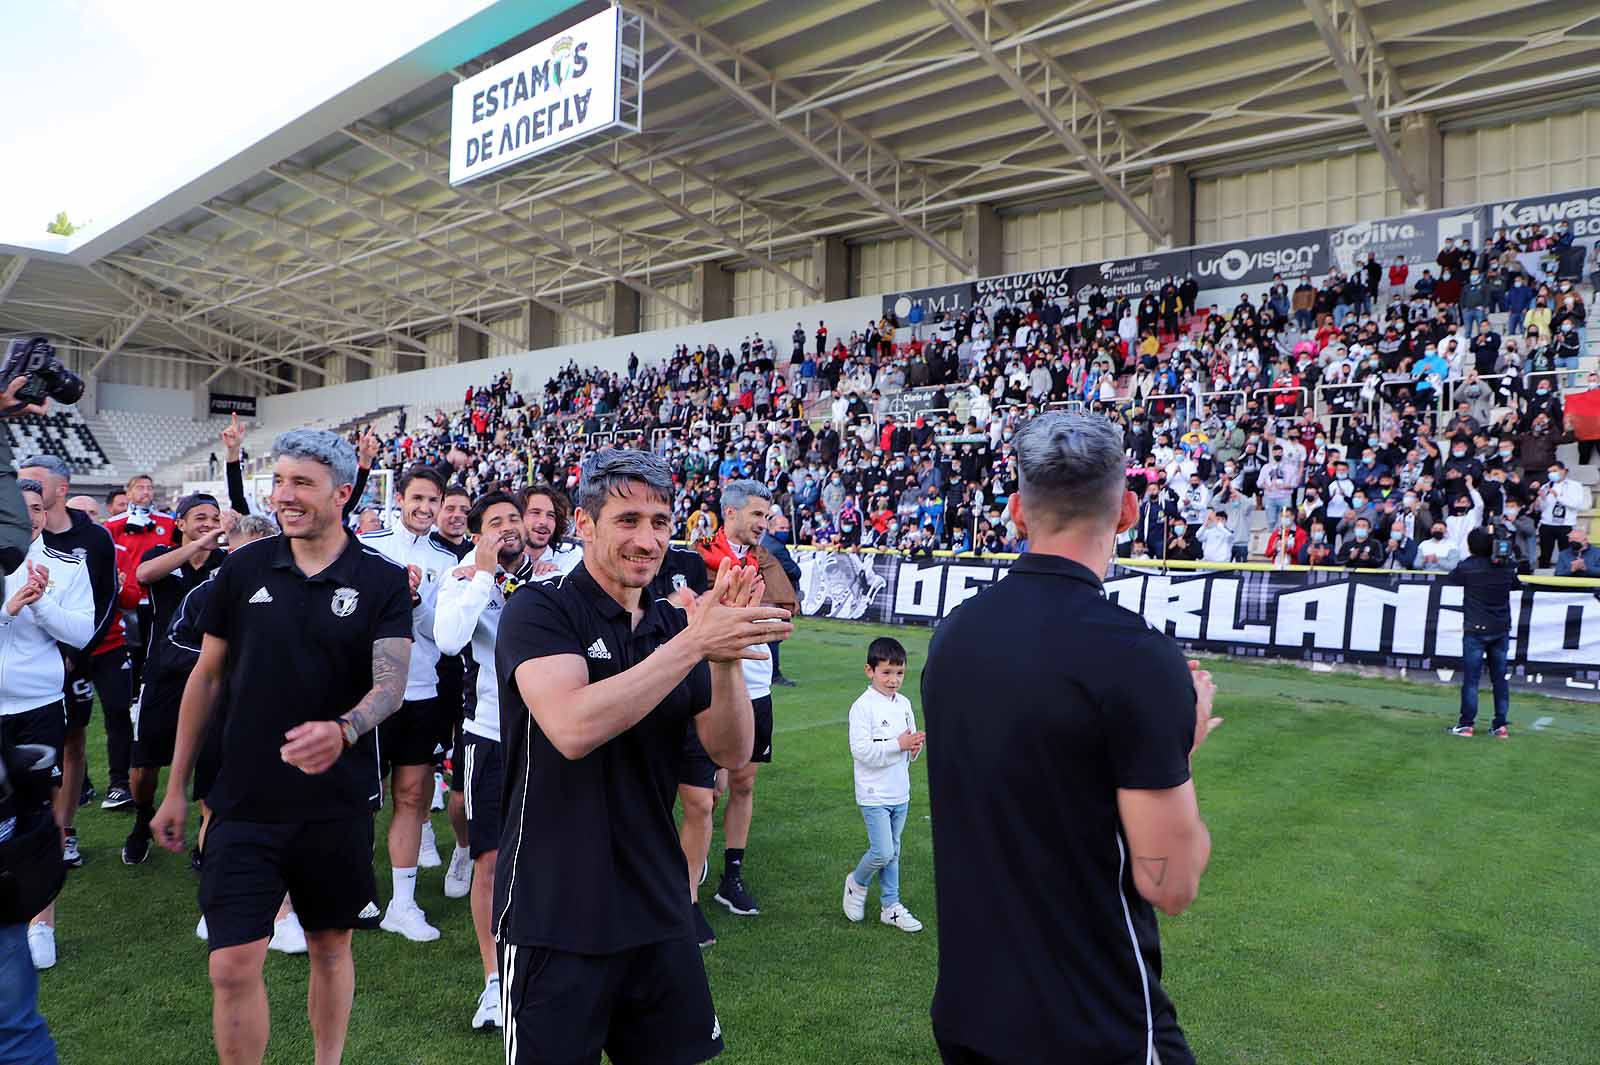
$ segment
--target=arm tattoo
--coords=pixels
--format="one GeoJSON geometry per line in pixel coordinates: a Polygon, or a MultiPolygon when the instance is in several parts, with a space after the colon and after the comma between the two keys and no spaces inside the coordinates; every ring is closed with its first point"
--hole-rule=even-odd
{"type": "Polygon", "coordinates": [[[406,689],[411,649],[411,640],[402,636],[374,640],[372,654],[373,686],[366,696],[345,716],[362,736],[373,730],[402,706],[406,689]]]}
{"type": "Polygon", "coordinates": [[[1167,873],[1168,863],[1168,857],[1136,857],[1136,861],[1142,864],[1155,886],[1161,886],[1164,882],[1167,873]]]}

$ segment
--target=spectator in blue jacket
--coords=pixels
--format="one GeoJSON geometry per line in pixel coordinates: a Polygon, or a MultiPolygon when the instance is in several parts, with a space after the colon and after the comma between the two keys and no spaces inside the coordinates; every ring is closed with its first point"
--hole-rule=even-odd
{"type": "Polygon", "coordinates": [[[1507,335],[1515,335],[1521,331],[1526,311],[1533,305],[1534,293],[1524,276],[1519,274],[1507,291],[1504,300],[1509,316],[1507,335]]]}
{"type": "Polygon", "coordinates": [[[945,514],[944,500],[938,494],[938,489],[931,485],[926,488],[924,501],[918,506],[917,521],[921,527],[931,528],[936,538],[942,537],[945,514]]]}
{"type": "Polygon", "coordinates": [[[1568,535],[1568,545],[1559,552],[1556,559],[1555,576],[1590,577],[1600,577],[1600,547],[1589,545],[1587,531],[1583,526],[1575,526],[1568,535]]]}

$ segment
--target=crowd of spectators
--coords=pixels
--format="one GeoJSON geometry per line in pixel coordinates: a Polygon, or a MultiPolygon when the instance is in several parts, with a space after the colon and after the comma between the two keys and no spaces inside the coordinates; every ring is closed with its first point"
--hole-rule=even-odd
{"type": "Polygon", "coordinates": [[[1462,556],[1470,528],[1492,526],[1503,555],[1524,571],[1552,564],[1589,501],[1555,452],[1575,435],[1562,392],[1597,386],[1596,374],[1580,372],[1588,307],[1577,285],[1544,273],[1571,236],[1563,225],[1496,233],[1482,248],[1447,240],[1432,264],[1362,260],[1321,280],[1278,278],[1233,306],[1200,308],[1194,277],[1171,277],[1142,297],[1117,296],[1092,286],[1058,302],[1035,290],[1017,305],[971,308],[938,323],[907,327],[888,315],[845,336],[797,323],[788,352],[755,334],[735,349],[682,345],[648,366],[634,355],[623,372],[567,365],[536,394],[519,394],[509,374],[466,392],[462,408],[399,427],[381,442],[381,465],[434,462],[474,494],[494,484],[541,481],[572,486],[584,452],[605,445],[651,448],[669,459],[678,481],[677,534],[690,540],[716,533],[718,485],[738,476],[765,481],[785,515],[785,541],[797,545],[997,553],[1023,547],[1005,506],[1018,477],[1010,440],[1017,424],[1048,406],[1098,411],[1122,427],[1140,519],[1119,545],[1124,556],[1446,571],[1462,556]]]}

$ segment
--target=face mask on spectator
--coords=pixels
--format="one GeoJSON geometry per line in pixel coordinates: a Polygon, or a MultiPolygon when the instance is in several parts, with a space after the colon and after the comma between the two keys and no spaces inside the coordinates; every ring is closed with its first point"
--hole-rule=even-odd
{"type": "Polygon", "coordinates": [[[1504,513],[1508,520],[1515,521],[1518,517],[1520,512],[1520,508],[1516,506],[1507,506],[1504,513]]]}
{"type": "Polygon", "coordinates": [[[1183,524],[1175,524],[1173,528],[1176,536],[1181,537],[1185,534],[1187,526],[1183,524]]]}
{"type": "Polygon", "coordinates": [[[1433,540],[1438,541],[1442,541],[1446,534],[1446,530],[1439,528],[1432,529],[1431,535],[1433,540]]]}
{"type": "Polygon", "coordinates": [[[1312,541],[1316,543],[1320,543],[1324,541],[1325,537],[1324,531],[1320,529],[1313,529],[1310,535],[1312,541]]]}
{"type": "Polygon", "coordinates": [[[1283,526],[1290,527],[1294,525],[1294,519],[1293,515],[1289,513],[1285,513],[1281,522],[1283,526]]]}
{"type": "Polygon", "coordinates": [[[1390,537],[1392,541],[1398,542],[1404,540],[1404,530],[1397,526],[1391,530],[1390,537]]]}
{"type": "Polygon", "coordinates": [[[1548,477],[1549,481],[1553,484],[1558,483],[1564,478],[1564,472],[1558,470],[1549,472],[1548,477]]]}

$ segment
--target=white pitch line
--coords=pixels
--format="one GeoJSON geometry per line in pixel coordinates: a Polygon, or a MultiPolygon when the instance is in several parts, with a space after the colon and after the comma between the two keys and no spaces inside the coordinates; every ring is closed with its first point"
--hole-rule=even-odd
{"type": "Polygon", "coordinates": [[[1553,723],[1554,718],[1550,716],[1545,716],[1537,719],[1532,726],[1534,730],[1542,730],[1553,723]]]}

